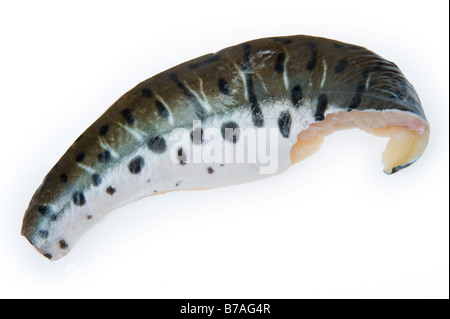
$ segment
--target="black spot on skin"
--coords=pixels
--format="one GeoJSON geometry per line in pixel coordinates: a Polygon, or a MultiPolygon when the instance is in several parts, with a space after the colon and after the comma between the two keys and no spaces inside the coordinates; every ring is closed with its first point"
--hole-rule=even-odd
{"type": "Polygon", "coordinates": [[[116,189],[111,186],[108,186],[106,190],[107,194],[112,195],[110,196],[114,195],[115,192],[116,194],[116,189]]]}
{"type": "Polygon", "coordinates": [[[129,162],[128,166],[129,170],[132,174],[136,174],[140,173],[145,164],[144,160],[141,156],[137,156],[129,162]]]}
{"type": "Polygon", "coordinates": [[[130,110],[128,109],[124,109],[121,113],[127,123],[127,124],[132,125],[134,122],[134,116],[132,115],[130,110]]]}
{"type": "Polygon", "coordinates": [[[46,230],[40,230],[38,234],[40,238],[46,239],[47,237],[48,239],[49,234],[50,233],[46,230]]]}
{"type": "Polygon", "coordinates": [[[325,116],[324,115],[325,112],[327,107],[328,101],[327,95],[323,94],[321,94],[318,98],[318,103],[317,108],[315,114],[315,119],[316,121],[320,121],[324,120],[325,116]]]}
{"type": "Polygon", "coordinates": [[[100,185],[102,180],[99,174],[93,174],[92,177],[92,182],[94,186],[98,186],[100,185]]]}
{"type": "Polygon", "coordinates": [[[228,95],[230,94],[230,88],[228,84],[225,80],[224,78],[219,78],[218,81],[218,85],[219,89],[223,94],[228,95]]]}
{"type": "Polygon", "coordinates": [[[277,59],[274,69],[275,67],[275,71],[280,74],[283,73],[284,69],[285,53],[279,53],[277,57],[277,59]]]}
{"type": "Polygon", "coordinates": [[[201,62],[190,64],[189,67],[191,69],[197,69],[197,68],[202,66],[208,64],[219,61],[222,58],[218,55],[214,54],[214,55],[207,59],[201,62]]]}
{"type": "Polygon", "coordinates": [[[102,126],[99,131],[100,135],[103,136],[107,134],[108,130],[108,128],[109,128],[107,124],[106,124],[102,126]]]}
{"type": "MultiPolygon", "coordinates": [[[[257,99],[253,89],[253,84],[251,84],[248,88],[249,95],[249,99],[251,110],[252,119],[254,126],[258,127],[262,127],[264,124],[264,119],[257,99]]],[[[253,83],[250,81],[248,81],[248,83],[253,83]]]]}
{"type": "Polygon", "coordinates": [[[39,205],[38,208],[38,212],[44,216],[45,217],[47,217],[52,214],[52,212],[51,208],[45,205],[39,205]]]}
{"type": "Polygon", "coordinates": [[[208,174],[213,174],[214,173],[214,169],[210,167],[207,168],[208,174]]]}
{"type": "Polygon", "coordinates": [[[106,163],[110,161],[111,157],[111,155],[109,151],[107,150],[105,151],[104,151],[98,154],[98,158],[99,162],[104,163],[106,163]]]}
{"type": "Polygon", "coordinates": [[[293,87],[291,93],[291,97],[292,103],[295,108],[299,108],[303,101],[303,96],[302,89],[300,85],[297,85],[293,87]]]}
{"type": "Polygon", "coordinates": [[[364,93],[365,89],[365,84],[361,84],[357,86],[355,95],[352,98],[348,107],[349,109],[349,111],[358,107],[362,100],[362,94],[364,93]]]}
{"type": "Polygon", "coordinates": [[[201,119],[202,119],[206,116],[205,111],[197,99],[187,88],[183,83],[184,82],[180,81],[176,73],[171,73],[170,72],[169,77],[182,91],[185,96],[189,98],[193,105],[197,116],[201,119]]]}
{"type": "Polygon", "coordinates": [[[190,134],[191,141],[195,144],[199,145],[200,144],[203,142],[203,129],[201,128],[195,128],[190,134]]]}
{"type": "Polygon", "coordinates": [[[248,44],[243,44],[244,58],[243,65],[243,69],[246,70],[250,70],[250,54],[251,46],[248,44]]]}
{"type": "Polygon", "coordinates": [[[361,84],[359,85],[358,85],[356,89],[356,93],[364,93],[365,91],[365,84],[361,84]]]}
{"type": "Polygon", "coordinates": [[[377,72],[381,70],[381,69],[385,69],[388,71],[396,73],[398,72],[398,68],[394,63],[384,60],[378,59],[378,60],[375,66],[365,68],[362,73],[361,75],[365,78],[366,78],[373,72],[377,72]]]}
{"type": "Polygon", "coordinates": [[[180,147],[177,152],[177,157],[180,164],[181,165],[185,165],[186,163],[186,155],[184,153],[182,148],[180,147]]]}
{"type": "Polygon", "coordinates": [[[288,138],[290,134],[290,132],[292,120],[291,116],[289,112],[282,112],[279,117],[278,122],[279,130],[283,137],[288,138]]]}
{"type": "Polygon", "coordinates": [[[83,161],[85,157],[85,154],[84,153],[80,153],[75,157],[77,158],[75,158],[78,163],[79,161],[79,163],[83,161]]]}
{"type": "Polygon", "coordinates": [[[249,44],[244,44],[243,47],[244,52],[243,71],[246,71],[245,76],[245,83],[247,90],[248,98],[250,105],[251,112],[253,124],[257,127],[262,127],[264,124],[264,119],[255,93],[254,88],[252,73],[250,72],[251,68],[250,63],[250,52],[251,48],[249,44]]]}
{"type": "Polygon", "coordinates": [[[60,175],[60,179],[62,183],[66,183],[68,180],[68,176],[64,173],[60,175]]]}
{"type": "Polygon", "coordinates": [[[59,244],[60,249],[67,249],[68,247],[68,245],[66,241],[65,240],[61,240],[60,239],[59,244]]]}
{"type": "Polygon", "coordinates": [[[223,123],[221,127],[221,131],[223,139],[227,141],[236,144],[239,139],[240,133],[238,124],[232,121],[228,121],[230,122],[223,123]]]}
{"type": "Polygon", "coordinates": [[[165,139],[159,136],[158,136],[149,140],[147,143],[148,148],[152,151],[156,153],[160,154],[166,151],[167,147],[166,144],[165,139]]]}
{"type": "Polygon", "coordinates": [[[335,70],[335,73],[339,74],[344,72],[348,64],[348,61],[345,59],[341,59],[335,67],[334,72],[335,70]]]}
{"type": "Polygon", "coordinates": [[[87,215],[86,218],[88,220],[90,220],[94,217],[91,215],[87,215]]]}
{"type": "Polygon", "coordinates": [[[162,117],[167,118],[169,117],[169,112],[168,110],[162,102],[158,100],[156,100],[155,105],[156,107],[158,112],[162,117]]]}
{"type": "Polygon", "coordinates": [[[307,70],[310,71],[314,70],[315,66],[316,68],[317,60],[317,52],[318,54],[317,46],[316,44],[310,41],[308,41],[307,44],[311,51],[311,57],[307,65],[307,70]]]}
{"type": "Polygon", "coordinates": [[[143,88],[141,91],[142,96],[148,98],[152,98],[153,96],[153,95],[152,91],[148,88],[143,88]]]}
{"type": "Polygon", "coordinates": [[[182,91],[184,95],[190,98],[195,98],[194,96],[179,79],[176,73],[171,73],[170,72],[169,77],[182,91]]]}
{"type": "Polygon", "coordinates": [[[362,100],[362,98],[361,94],[355,94],[352,98],[352,99],[348,107],[351,111],[351,109],[356,109],[358,107],[362,100]]]}
{"type": "Polygon", "coordinates": [[[86,204],[86,200],[84,195],[83,192],[78,191],[74,193],[72,199],[74,204],[78,206],[82,206],[86,204]]]}
{"type": "Polygon", "coordinates": [[[49,260],[52,259],[52,255],[48,253],[47,253],[43,255],[45,257],[49,259],[49,260]]]}

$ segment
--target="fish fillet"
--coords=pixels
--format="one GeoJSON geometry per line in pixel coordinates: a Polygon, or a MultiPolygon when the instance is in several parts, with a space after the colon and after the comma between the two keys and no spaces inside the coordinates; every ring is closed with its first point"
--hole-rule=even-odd
{"type": "Polygon", "coordinates": [[[73,143],[48,174],[31,199],[23,220],[22,234],[44,256],[51,260],[56,260],[66,255],[84,233],[109,212],[132,201],[148,196],[171,191],[205,189],[249,182],[284,172],[291,166],[316,152],[326,136],[338,130],[358,128],[374,135],[391,138],[381,158],[385,173],[392,174],[416,161],[424,151],[429,137],[429,126],[416,91],[395,64],[362,47],[323,38],[300,35],[260,39],[236,45],[181,64],[158,74],[142,82],[121,97],[73,143]]]}

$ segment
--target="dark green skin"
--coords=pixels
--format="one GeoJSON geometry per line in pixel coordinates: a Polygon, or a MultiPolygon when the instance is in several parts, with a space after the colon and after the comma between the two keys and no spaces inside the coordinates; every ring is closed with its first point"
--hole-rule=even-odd
{"type": "MultiPolygon", "coordinates": [[[[45,178],[43,183],[35,193],[24,216],[22,233],[33,245],[38,227],[42,221],[52,217],[38,211],[40,205],[57,201],[71,203],[74,190],[82,191],[92,184],[92,175],[78,166],[77,155],[86,154],[81,162],[92,168],[101,175],[109,166],[119,163],[121,158],[146,144],[149,139],[171,131],[176,127],[191,127],[194,120],[252,108],[255,116],[255,126],[264,126],[258,119],[258,109],[269,102],[299,103],[295,107],[312,107],[301,103],[305,100],[317,100],[320,95],[326,95],[328,105],[337,106],[345,110],[399,110],[415,114],[426,120],[420,101],[414,89],[395,64],[362,47],[327,39],[300,35],[285,37],[258,39],[224,49],[214,54],[209,54],[179,65],[156,75],[142,82],[121,97],[75,141],[45,178]],[[186,85],[196,92],[200,91],[200,79],[202,80],[204,93],[208,98],[212,111],[208,112],[197,106],[194,98],[187,90],[186,85]],[[99,162],[99,154],[105,149],[100,146],[100,140],[110,145],[120,157],[109,160],[108,165],[99,162]],[[173,118],[172,125],[157,106],[158,95],[169,106],[173,118]],[[125,134],[125,126],[145,133],[145,140],[140,144],[129,134],[125,134]],[[295,101],[292,90],[296,86],[301,86],[301,100],[295,101]],[[325,61],[327,65],[327,79],[321,88],[325,61]],[[107,134],[101,135],[101,128],[108,124],[107,134]],[[242,73],[252,73],[249,80],[242,77],[242,73]],[[365,84],[370,75],[370,86],[366,91],[365,84]],[[288,78],[289,88],[285,87],[284,76],[288,78]],[[250,95],[247,80],[251,81],[252,91],[250,95]],[[264,51],[272,52],[269,57],[264,51]]],[[[322,120],[323,110],[316,110],[316,120],[322,120]]]]}

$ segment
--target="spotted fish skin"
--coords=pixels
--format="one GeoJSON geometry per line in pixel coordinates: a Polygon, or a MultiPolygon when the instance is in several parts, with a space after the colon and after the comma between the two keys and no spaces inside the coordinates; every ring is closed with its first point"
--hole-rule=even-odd
{"type": "MultiPolygon", "coordinates": [[[[297,141],[297,135],[312,125],[325,120],[328,115],[343,112],[395,112],[408,115],[420,124],[420,130],[427,129],[428,125],[417,93],[395,64],[362,47],[327,39],[307,36],[291,36],[254,40],[194,59],[156,75],[142,82],[121,97],[77,139],[51,170],[33,196],[23,220],[22,234],[47,258],[55,260],[67,254],[81,235],[110,211],[129,202],[149,195],[178,189],[207,188],[246,182],[265,177],[257,172],[260,163],[239,166],[225,163],[200,164],[188,163],[186,153],[195,144],[205,144],[193,139],[193,121],[201,121],[202,132],[209,127],[219,128],[223,133],[225,128],[276,128],[278,132],[279,164],[275,173],[285,172],[292,163],[289,153],[297,141]],[[184,144],[173,141],[169,136],[178,128],[185,128],[191,133],[184,144]],[[171,160],[170,155],[175,150],[177,161],[171,160]]],[[[225,148],[242,142],[237,136],[230,140],[223,135],[225,148]]],[[[408,126],[399,120],[400,126],[408,126]]],[[[391,172],[401,169],[396,166],[391,172]]]]}

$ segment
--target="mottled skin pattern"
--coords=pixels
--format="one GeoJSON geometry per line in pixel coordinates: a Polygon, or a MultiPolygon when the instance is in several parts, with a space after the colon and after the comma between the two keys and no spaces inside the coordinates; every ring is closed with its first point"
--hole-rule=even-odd
{"type": "MultiPolygon", "coordinates": [[[[385,60],[367,49],[327,39],[305,36],[286,37],[261,39],[230,47],[213,54],[209,54],[187,62],[159,74],[139,84],[124,95],[115,103],[76,140],[49,173],[33,197],[24,217],[22,233],[34,246],[36,238],[47,238],[49,230],[39,229],[42,220],[57,221],[69,205],[82,206],[86,204],[84,192],[87,188],[101,184],[105,170],[119,162],[121,158],[146,144],[162,152],[166,151],[158,137],[178,127],[192,128],[192,121],[244,110],[250,110],[254,127],[264,127],[265,120],[260,109],[265,105],[281,103],[291,103],[293,109],[313,107],[314,121],[322,121],[328,105],[332,104],[346,110],[377,110],[392,109],[410,112],[425,119],[419,99],[415,91],[394,63],[385,60]],[[304,105],[305,100],[317,101],[309,105],[304,105]],[[66,205],[52,205],[56,200],[66,205]]],[[[280,115],[278,122],[282,136],[288,135],[292,117],[287,113],[280,115]]],[[[128,164],[132,174],[141,169],[139,161],[128,164]]],[[[59,243],[61,249],[67,249],[68,243],[62,239],[59,243]]],[[[107,193],[112,196],[117,190],[108,186],[107,193]]],[[[52,255],[41,252],[51,259],[52,255]]]]}

